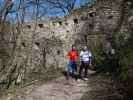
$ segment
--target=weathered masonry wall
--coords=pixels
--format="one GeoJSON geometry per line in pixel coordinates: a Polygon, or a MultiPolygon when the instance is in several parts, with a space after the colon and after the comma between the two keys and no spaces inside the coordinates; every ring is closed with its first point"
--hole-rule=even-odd
{"type": "MultiPolygon", "coordinates": [[[[45,57],[45,63],[47,67],[49,66],[64,67],[66,66],[67,58],[66,60],[66,55],[72,44],[76,44],[78,48],[79,45],[87,44],[91,46],[91,42],[88,40],[92,37],[89,36],[91,35],[94,37],[99,37],[99,34],[103,35],[105,41],[107,36],[111,36],[110,35],[116,27],[120,16],[120,1],[104,0],[99,0],[94,4],[90,6],[85,6],[80,9],[74,10],[74,11],[70,13],[70,15],[63,17],[50,20],[46,22],[39,22],[38,21],[36,30],[34,31],[34,27],[35,27],[33,22],[29,23],[26,23],[25,27],[25,31],[27,31],[29,35],[29,38],[34,33],[34,40],[33,47],[35,46],[36,48],[36,41],[40,41],[37,43],[42,44],[41,47],[41,48],[45,49],[45,57]],[[47,39],[47,43],[46,41],[47,39]]],[[[25,37],[28,37],[27,33],[24,37],[26,39],[25,37]]],[[[98,41],[94,39],[93,42],[98,41]]],[[[37,58],[40,59],[41,59],[41,57],[37,58]]],[[[34,61],[37,62],[38,64],[38,61],[34,61]]]]}

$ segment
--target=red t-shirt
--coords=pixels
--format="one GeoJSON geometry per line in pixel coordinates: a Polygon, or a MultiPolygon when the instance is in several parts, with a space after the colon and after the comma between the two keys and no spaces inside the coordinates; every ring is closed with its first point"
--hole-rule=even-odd
{"type": "Polygon", "coordinates": [[[76,50],[72,50],[68,52],[68,55],[67,55],[70,60],[75,61],[77,60],[77,51],[76,50]]]}

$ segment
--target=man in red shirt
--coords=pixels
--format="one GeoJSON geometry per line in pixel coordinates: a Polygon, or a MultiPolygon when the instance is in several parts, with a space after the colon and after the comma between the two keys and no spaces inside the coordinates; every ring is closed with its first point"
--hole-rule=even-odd
{"type": "Polygon", "coordinates": [[[68,77],[70,74],[74,75],[74,73],[77,73],[77,62],[76,64],[77,60],[77,54],[78,56],[77,51],[74,45],[72,45],[72,49],[68,52],[67,56],[69,60],[68,67],[68,77]]]}

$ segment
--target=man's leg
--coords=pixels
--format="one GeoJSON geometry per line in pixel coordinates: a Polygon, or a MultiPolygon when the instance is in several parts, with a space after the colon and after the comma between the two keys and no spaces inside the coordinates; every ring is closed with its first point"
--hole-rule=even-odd
{"type": "Polygon", "coordinates": [[[87,62],[83,64],[86,66],[84,66],[85,68],[85,76],[83,77],[87,78],[88,72],[89,63],[87,62]]]}
{"type": "Polygon", "coordinates": [[[79,69],[79,78],[83,79],[82,78],[82,72],[84,67],[84,63],[82,61],[79,69]]]}
{"type": "Polygon", "coordinates": [[[75,61],[75,69],[76,75],[78,70],[77,67],[77,63],[75,61]]]}
{"type": "Polygon", "coordinates": [[[69,61],[68,66],[68,72],[71,73],[72,73],[72,63],[73,62],[69,61]]]}
{"type": "Polygon", "coordinates": [[[68,64],[67,68],[68,66],[67,71],[67,78],[69,81],[69,78],[72,72],[72,66],[71,68],[72,64],[70,60],[68,63],[68,64]]]}
{"type": "Polygon", "coordinates": [[[74,77],[75,68],[73,67],[75,67],[74,62],[75,61],[71,61],[71,70],[72,68],[71,72],[71,76],[74,77]]]}
{"type": "Polygon", "coordinates": [[[74,60],[74,76],[77,81],[78,78],[78,71],[77,64],[74,60]]]}
{"type": "Polygon", "coordinates": [[[71,63],[72,75],[74,72],[74,65],[72,60],[71,63]]]}

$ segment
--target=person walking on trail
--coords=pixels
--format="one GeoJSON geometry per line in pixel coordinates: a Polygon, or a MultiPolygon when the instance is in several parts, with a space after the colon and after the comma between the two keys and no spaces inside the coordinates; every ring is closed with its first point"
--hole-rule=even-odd
{"type": "Polygon", "coordinates": [[[80,55],[80,61],[81,63],[79,71],[79,78],[81,79],[88,80],[87,76],[88,72],[89,65],[90,67],[91,65],[92,54],[90,50],[88,50],[87,46],[84,46],[83,50],[81,50],[80,55]],[[82,72],[84,68],[85,72],[84,70],[84,75],[82,78],[82,72]]]}
{"type": "Polygon", "coordinates": [[[68,79],[70,75],[75,76],[75,73],[77,73],[77,55],[78,57],[77,51],[74,45],[72,45],[72,47],[70,51],[68,52],[67,56],[69,60],[68,67],[68,77],[67,75],[68,79]]]}

